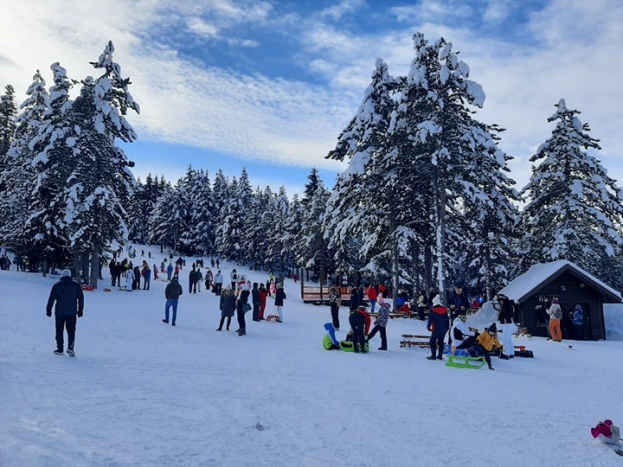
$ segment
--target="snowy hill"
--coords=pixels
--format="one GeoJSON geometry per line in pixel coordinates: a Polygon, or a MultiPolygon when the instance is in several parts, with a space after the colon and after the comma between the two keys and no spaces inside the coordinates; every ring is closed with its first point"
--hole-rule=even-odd
{"type": "MultiPolygon", "coordinates": [[[[398,348],[402,333],[423,334],[424,323],[414,320],[392,319],[388,326],[389,352],[375,351],[381,345],[378,336],[371,342],[372,353],[364,355],[322,349],[323,323],[330,321],[329,308],[302,304],[297,283],[287,280],[283,323],[253,322],[247,314],[247,336],[237,337],[235,319],[229,332],[215,332],[220,316],[217,297],[206,291],[188,295],[188,267],[179,274],[185,291],[180,300],[177,327],[163,324],[165,281],[153,281],[149,291],[102,291],[109,281],[106,269],[101,289],[85,293],[85,316],[78,321],[75,358],[54,355],[54,321],[45,316],[45,305],[53,279],[34,274],[0,271],[0,465],[7,466],[360,466],[478,466],[482,465],[529,466],[618,466],[622,460],[590,437],[590,427],[606,417],[623,426],[623,403],[619,390],[623,375],[623,341],[557,343],[538,338],[517,340],[535,352],[536,359],[492,360],[496,371],[450,369],[442,363],[425,360],[429,350],[398,348]]],[[[265,274],[236,267],[253,281],[266,281],[265,274]]],[[[341,308],[342,330],[347,328],[347,309],[341,308]]],[[[226,279],[232,266],[221,264],[226,279]]]]}

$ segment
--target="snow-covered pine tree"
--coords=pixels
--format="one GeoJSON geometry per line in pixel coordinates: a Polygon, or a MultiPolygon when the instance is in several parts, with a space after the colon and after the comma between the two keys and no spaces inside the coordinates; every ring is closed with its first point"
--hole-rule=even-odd
{"type": "MultiPolygon", "coordinates": [[[[469,106],[482,107],[485,98],[481,86],[469,79],[469,68],[452,49],[452,45],[442,38],[433,44],[428,43],[422,34],[416,33],[413,38],[416,54],[407,77],[407,90],[402,94],[395,120],[396,135],[402,139],[401,131],[406,131],[411,147],[408,152],[426,177],[418,180],[419,189],[432,195],[433,205],[423,218],[431,217],[434,221],[435,235],[429,241],[429,246],[434,239],[434,250],[437,257],[437,284],[441,297],[445,299],[445,288],[446,272],[454,256],[454,251],[447,243],[447,239],[462,239],[469,230],[469,221],[466,217],[466,208],[476,206],[480,211],[485,209],[506,224],[512,216],[513,182],[503,173],[508,171],[506,164],[508,157],[497,148],[496,138],[492,133],[496,128],[476,121],[469,106]]],[[[452,241],[460,250],[468,248],[468,244],[452,241]]],[[[426,197],[419,206],[426,207],[426,197]]],[[[492,268],[487,262],[486,271],[492,268]]]]}
{"type": "MultiPolygon", "coordinates": [[[[284,250],[284,239],[287,235],[286,226],[289,213],[289,202],[285,188],[282,186],[277,194],[269,201],[268,206],[267,216],[271,223],[270,229],[266,231],[265,248],[265,263],[268,270],[276,274],[285,272],[287,266],[292,265],[287,262],[290,256],[284,250]]],[[[255,247],[251,244],[250,247],[255,247]]]]}
{"type": "Polygon", "coordinates": [[[72,254],[69,242],[65,214],[66,199],[64,192],[72,166],[72,150],[67,143],[67,137],[72,134],[68,114],[73,103],[70,99],[69,92],[73,85],[65,69],[56,61],[50,67],[53,74],[53,84],[49,89],[50,97],[49,106],[38,128],[38,133],[28,146],[36,155],[33,161],[35,176],[30,190],[31,200],[23,231],[24,242],[30,244],[31,265],[40,259],[44,262],[43,273],[47,272],[48,266],[65,267],[72,261],[72,254]]]}
{"type": "Polygon", "coordinates": [[[597,158],[588,152],[600,150],[598,141],[589,135],[590,127],[578,118],[579,111],[567,108],[565,100],[561,99],[555,106],[557,110],[547,121],[556,123],[551,137],[540,146],[530,160],[540,163],[532,168],[532,174],[528,183],[521,193],[527,202],[521,214],[523,270],[535,263],[567,259],[600,278],[604,278],[603,262],[612,257],[619,251],[623,243],[620,233],[623,222],[623,193],[597,158]]]}
{"type": "Polygon", "coordinates": [[[266,246],[269,239],[272,226],[270,221],[269,206],[274,196],[268,185],[264,191],[257,187],[251,199],[248,213],[246,217],[243,230],[246,244],[250,246],[247,254],[248,262],[252,270],[267,269],[266,261],[266,246]]]}
{"type": "Polygon", "coordinates": [[[196,173],[196,181],[192,194],[191,228],[193,237],[195,254],[206,256],[211,255],[214,251],[214,234],[215,228],[214,205],[213,195],[208,172],[201,169],[196,173]]]}
{"type": "Polygon", "coordinates": [[[195,198],[194,194],[198,183],[198,172],[190,165],[185,174],[177,183],[176,188],[179,198],[179,226],[178,247],[181,253],[188,255],[194,255],[197,247],[193,223],[193,212],[195,208],[195,198]]]}
{"type": "Polygon", "coordinates": [[[172,252],[176,252],[176,244],[179,227],[176,220],[178,209],[178,198],[176,190],[168,182],[164,187],[152,211],[148,221],[149,239],[149,244],[158,244],[162,246],[168,246],[172,252]]]}
{"type": "Polygon", "coordinates": [[[252,195],[252,190],[249,183],[247,171],[243,167],[239,180],[233,179],[230,186],[229,199],[225,200],[221,208],[217,224],[215,247],[219,255],[229,260],[237,262],[245,261],[247,253],[245,250],[246,246],[243,244],[244,236],[243,234],[245,217],[248,212],[252,195]]]}
{"type": "Polygon", "coordinates": [[[389,75],[387,66],[381,59],[377,59],[371,82],[365,92],[363,101],[353,119],[339,137],[336,148],[328,154],[327,158],[339,160],[349,159],[349,166],[338,178],[327,204],[327,215],[323,218],[325,235],[329,243],[329,248],[335,251],[336,267],[341,271],[354,272],[364,259],[369,261],[367,268],[376,272],[377,259],[390,251],[397,262],[397,253],[398,210],[409,208],[398,201],[396,195],[401,193],[402,183],[394,169],[383,167],[382,160],[394,161],[398,152],[388,137],[392,116],[396,109],[395,95],[402,89],[404,82],[389,75]]]}
{"type": "MultiPolygon", "coordinates": [[[[0,174],[4,173],[8,168],[8,163],[6,157],[14,137],[16,126],[15,118],[17,114],[17,108],[15,103],[14,90],[13,86],[7,85],[5,88],[5,94],[0,97],[0,174]]],[[[0,197],[7,197],[7,190],[11,187],[3,177],[0,181],[0,197]]]]}
{"type": "Polygon", "coordinates": [[[99,275],[99,261],[101,252],[114,241],[123,244],[128,238],[127,215],[126,210],[136,182],[129,168],[134,165],[127,158],[123,150],[115,145],[117,138],[127,143],[136,140],[136,134],[125,117],[129,108],[140,114],[140,109],[128,90],[130,80],[122,76],[120,67],[113,59],[114,45],[109,41],[97,62],[91,62],[95,69],[104,71],[102,75],[95,79],[88,77],[83,80],[80,95],[75,101],[69,114],[73,134],[66,139],[71,151],[73,169],[67,181],[66,219],[69,225],[71,246],[74,250],[74,266],[78,267],[77,258],[81,256],[83,280],[96,288],[99,275]],[[86,257],[90,259],[90,273],[85,269],[86,257]]]}
{"type": "Polygon", "coordinates": [[[13,140],[16,127],[15,119],[17,114],[17,108],[15,102],[15,91],[13,85],[5,85],[5,93],[0,98],[0,160],[4,160],[13,140]]]}
{"type": "Polygon", "coordinates": [[[20,106],[21,112],[15,119],[16,126],[14,139],[5,158],[5,169],[0,174],[0,185],[7,187],[4,195],[0,197],[0,217],[4,220],[0,225],[0,238],[4,239],[3,243],[12,245],[19,254],[28,255],[29,242],[23,236],[24,219],[27,218],[28,208],[34,176],[34,170],[32,165],[35,155],[30,148],[30,144],[38,134],[39,127],[49,104],[49,96],[45,82],[38,69],[33,77],[33,81],[26,92],[27,98],[20,106]]]}
{"type": "Polygon", "coordinates": [[[323,230],[319,226],[327,210],[327,203],[330,195],[316,169],[313,167],[307,178],[308,180],[304,188],[303,197],[300,202],[301,207],[299,217],[299,226],[289,221],[285,228],[286,232],[290,232],[294,240],[295,264],[306,269],[311,269],[316,277],[323,281],[334,269],[334,262],[328,245],[329,241],[325,238],[323,230]]]}
{"type": "MultiPolygon", "coordinates": [[[[294,194],[288,209],[289,214],[286,220],[285,228],[285,233],[283,239],[283,250],[292,258],[287,261],[296,267],[302,267],[304,264],[297,259],[301,253],[298,249],[297,241],[299,232],[304,222],[306,209],[303,206],[297,194],[294,194]]],[[[318,225],[316,222],[316,230],[321,230],[318,225]]]]}

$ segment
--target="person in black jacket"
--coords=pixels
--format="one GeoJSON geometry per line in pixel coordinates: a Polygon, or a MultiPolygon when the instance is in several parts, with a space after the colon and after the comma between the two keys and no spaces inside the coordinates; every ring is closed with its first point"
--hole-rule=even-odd
{"type": "Polygon", "coordinates": [[[165,303],[165,319],[161,320],[165,323],[169,324],[169,310],[172,306],[172,326],[176,325],[177,310],[179,297],[183,294],[182,286],[179,283],[178,279],[174,276],[166,287],[165,290],[166,305],[165,303]]]}
{"type": "Polygon", "coordinates": [[[258,287],[259,284],[256,282],[254,283],[253,284],[253,288],[251,292],[252,297],[253,315],[253,321],[257,321],[258,322],[260,321],[259,317],[260,305],[260,295],[258,287]]]}
{"type": "Polygon", "coordinates": [[[246,335],[246,328],[245,315],[246,311],[244,306],[248,304],[248,299],[250,294],[250,290],[249,283],[243,283],[240,287],[236,308],[239,327],[237,331],[239,336],[246,335]]]}
{"type": "Polygon", "coordinates": [[[53,285],[46,307],[46,313],[48,317],[52,317],[52,308],[55,302],[55,316],[56,338],[57,347],[54,353],[58,355],[63,355],[64,340],[64,330],[66,327],[68,340],[67,351],[68,355],[75,356],[74,347],[77,317],[83,317],[84,297],[82,289],[78,283],[72,280],[71,271],[66,269],[61,272],[61,277],[59,281],[53,285]]]}

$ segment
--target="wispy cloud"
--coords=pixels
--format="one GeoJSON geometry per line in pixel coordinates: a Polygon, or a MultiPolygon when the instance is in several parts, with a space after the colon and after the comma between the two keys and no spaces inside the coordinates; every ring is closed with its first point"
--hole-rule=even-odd
{"type": "Polygon", "coordinates": [[[380,32],[370,28],[363,33],[336,26],[335,20],[372,6],[358,0],[338,2],[331,8],[309,13],[284,9],[268,2],[218,0],[191,2],[156,0],[102,0],[94,3],[75,0],[46,0],[44,9],[37,0],[22,0],[5,4],[0,20],[0,85],[13,84],[19,93],[26,89],[36,68],[47,71],[48,64],[59,60],[71,77],[80,78],[95,72],[87,63],[96,59],[106,42],[112,38],[117,49],[116,58],[132,81],[131,91],[143,110],[140,116],[129,116],[142,139],[202,147],[243,158],[265,160],[293,166],[336,169],[340,166],[323,158],[355,111],[369,82],[377,56],[388,62],[391,75],[406,74],[413,56],[412,33],[421,29],[431,41],[443,36],[454,44],[472,70],[472,78],[482,84],[488,98],[477,118],[509,128],[502,136],[502,148],[515,157],[512,176],[525,183],[529,173],[528,156],[552,133],[547,120],[559,98],[565,97],[569,106],[583,111],[582,118],[591,124],[593,136],[601,139],[605,163],[623,184],[622,135],[618,128],[623,120],[623,99],[619,84],[618,50],[623,42],[623,6],[611,1],[554,0],[528,17],[519,36],[528,36],[530,40],[523,43],[503,35],[483,34],[481,30],[509,20],[518,3],[488,1],[478,10],[461,2],[423,0],[382,11],[399,21],[380,32]],[[234,72],[228,63],[203,62],[177,50],[169,35],[179,34],[174,40],[182,42],[190,29],[196,39],[242,49],[252,48],[261,61],[267,35],[276,34],[271,41],[288,40],[296,51],[283,59],[314,82],[234,72]]]}

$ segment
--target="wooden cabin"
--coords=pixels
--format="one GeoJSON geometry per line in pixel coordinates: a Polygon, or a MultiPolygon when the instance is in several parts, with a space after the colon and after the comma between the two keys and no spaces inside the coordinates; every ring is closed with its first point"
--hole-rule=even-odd
{"type": "Polygon", "coordinates": [[[609,303],[622,303],[623,299],[620,292],[616,291],[573,263],[564,260],[534,265],[525,273],[515,279],[498,292],[514,300],[517,304],[522,327],[526,327],[529,333],[533,335],[547,337],[547,310],[552,298],[557,297],[563,311],[563,319],[561,325],[563,332],[563,339],[592,340],[606,339],[603,305],[609,303]],[[569,313],[579,304],[584,313],[581,335],[577,335],[576,330],[570,321],[569,313]]]}

